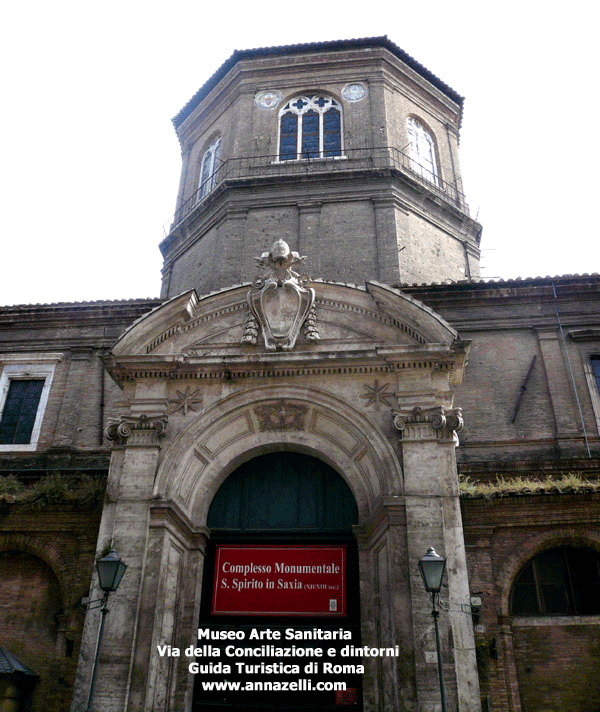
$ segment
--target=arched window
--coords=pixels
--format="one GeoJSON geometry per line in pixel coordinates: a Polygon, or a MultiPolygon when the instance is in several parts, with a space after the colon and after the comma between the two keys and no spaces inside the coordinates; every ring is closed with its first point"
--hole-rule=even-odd
{"type": "Polygon", "coordinates": [[[600,554],[590,549],[563,547],[546,550],[536,555],[522,569],[515,580],[511,594],[511,603],[512,613],[517,616],[587,615],[600,614],[600,554]]]}
{"type": "Polygon", "coordinates": [[[293,98],[281,110],[279,116],[280,126],[279,145],[279,157],[280,161],[340,156],[342,149],[341,135],[342,123],[341,107],[337,101],[330,97],[322,95],[309,95],[293,98]]]}
{"type": "Polygon", "coordinates": [[[220,136],[213,141],[205,152],[202,159],[200,175],[198,200],[202,198],[212,191],[216,184],[217,178],[217,173],[219,165],[219,159],[221,140],[220,136]]]}
{"type": "Polygon", "coordinates": [[[438,185],[439,181],[439,176],[436,157],[435,139],[426,127],[415,117],[408,117],[407,124],[412,169],[428,181],[438,185]]]}

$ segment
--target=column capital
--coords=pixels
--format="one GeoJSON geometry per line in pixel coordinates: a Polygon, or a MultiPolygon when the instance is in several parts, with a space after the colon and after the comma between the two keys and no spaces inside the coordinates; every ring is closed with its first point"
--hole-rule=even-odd
{"type": "Polygon", "coordinates": [[[168,419],[166,415],[150,416],[143,414],[137,416],[123,416],[116,418],[109,418],[105,433],[106,438],[119,445],[150,447],[158,446],[158,441],[165,433],[168,419]]]}
{"type": "Polygon", "coordinates": [[[394,427],[401,432],[403,440],[428,440],[457,441],[456,433],[462,429],[463,425],[462,408],[451,409],[439,406],[424,408],[418,406],[392,412],[394,427]]]}

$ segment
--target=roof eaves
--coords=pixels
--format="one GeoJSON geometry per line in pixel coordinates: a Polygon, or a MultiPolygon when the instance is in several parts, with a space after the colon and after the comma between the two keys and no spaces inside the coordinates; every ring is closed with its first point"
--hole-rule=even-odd
{"type": "Polygon", "coordinates": [[[462,108],[465,99],[440,79],[385,36],[361,38],[258,48],[243,50],[235,50],[232,54],[172,119],[176,130],[192,112],[200,102],[226,75],[239,61],[272,55],[280,55],[303,54],[313,52],[329,52],[368,47],[384,47],[454,101],[462,108]]]}
{"type": "Polygon", "coordinates": [[[32,669],[25,665],[12,654],[7,648],[0,646],[0,674],[9,675],[19,674],[28,676],[39,677],[32,669]]]}

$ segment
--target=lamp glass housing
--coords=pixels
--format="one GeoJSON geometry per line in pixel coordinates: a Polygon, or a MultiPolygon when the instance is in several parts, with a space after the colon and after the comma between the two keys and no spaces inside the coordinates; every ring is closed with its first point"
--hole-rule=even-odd
{"type": "Polygon", "coordinates": [[[97,561],[97,567],[100,584],[101,589],[106,592],[113,592],[117,590],[127,567],[127,566],[120,558],[114,548],[111,552],[97,561]]]}
{"type": "Polygon", "coordinates": [[[439,593],[442,584],[442,580],[445,570],[446,564],[446,560],[438,554],[433,547],[429,547],[425,556],[420,559],[418,565],[424,584],[426,591],[430,593],[439,593]]]}

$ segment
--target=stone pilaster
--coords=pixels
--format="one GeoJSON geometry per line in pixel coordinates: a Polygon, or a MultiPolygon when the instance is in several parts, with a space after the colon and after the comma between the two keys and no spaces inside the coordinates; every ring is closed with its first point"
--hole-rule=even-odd
{"type": "MultiPolygon", "coordinates": [[[[151,416],[143,415],[137,417],[127,416],[109,420],[105,435],[115,443],[108,478],[106,500],[99,532],[97,556],[101,555],[108,546],[114,547],[128,567],[118,590],[110,595],[98,668],[93,708],[107,712],[122,712],[144,707],[129,707],[132,682],[132,651],[136,646],[142,603],[142,585],[147,554],[149,508],[158,461],[160,441],[166,429],[167,419],[164,415],[151,416]]],[[[100,617],[99,609],[90,609],[87,613],[80,659],[71,712],[84,712],[88,695],[100,617]]],[[[92,599],[101,598],[97,577],[93,571],[91,594],[92,599]]]]}
{"type": "Polygon", "coordinates": [[[406,506],[407,546],[414,632],[418,709],[423,712],[433,712],[439,708],[440,697],[430,596],[425,591],[416,565],[430,545],[447,558],[447,580],[440,597],[445,604],[440,616],[441,644],[446,689],[450,707],[465,712],[480,712],[480,700],[466,563],[466,556],[460,509],[455,452],[458,431],[462,426],[462,410],[439,406],[428,408],[413,407],[393,412],[395,427],[401,432],[406,506]]]}
{"type": "Polygon", "coordinates": [[[502,663],[504,674],[504,684],[507,696],[508,707],[506,712],[521,712],[521,705],[518,681],[513,645],[512,620],[510,617],[499,617],[499,638],[498,642],[499,656],[502,663]]]}
{"type": "Polygon", "coordinates": [[[377,279],[381,282],[388,284],[396,284],[400,281],[399,252],[396,218],[396,200],[392,197],[387,198],[373,198],[377,251],[377,279]]]}
{"type": "Polygon", "coordinates": [[[228,245],[228,250],[217,250],[214,256],[214,269],[225,284],[236,284],[243,280],[241,272],[243,268],[241,263],[227,259],[231,252],[241,255],[244,253],[247,211],[245,208],[228,208],[225,221],[219,225],[219,240],[222,245],[228,245]]]}
{"type": "Polygon", "coordinates": [[[548,377],[547,381],[550,394],[556,430],[556,436],[560,449],[565,453],[572,453],[579,450],[582,437],[582,429],[580,419],[575,406],[576,400],[565,350],[566,346],[561,341],[558,329],[553,329],[546,331],[538,331],[538,338],[545,369],[548,377]]]}
{"type": "Polygon", "coordinates": [[[147,552],[143,578],[137,640],[132,668],[132,679],[128,710],[182,710],[190,708],[193,685],[193,678],[186,667],[190,660],[184,656],[178,657],[160,656],[157,651],[158,645],[170,645],[183,650],[197,640],[196,634],[199,615],[201,585],[208,530],[193,531],[188,520],[172,502],[157,501],[152,504],[149,514],[149,531],[147,552]]]}
{"type": "Polygon", "coordinates": [[[409,563],[406,556],[406,512],[403,498],[399,496],[382,497],[380,505],[370,521],[363,526],[353,528],[359,545],[361,592],[361,618],[362,644],[368,647],[398,647],[399,655],[365,658],[364,695],[363,703],[365,712],[378,712],[382,710],[394,710],[417,711],[415,682],[410,588],[407,584],[409,577],[409,563]]]}
{"type": "Polygon", "coordinates": [[[92,357],[91,349],[73,350],[70,356],[67,384],[55,436],[55,445],[59,447],[73,447],[76,437],[76,430],[79,423],[82,408],[84,387],[90,377],[90,361],[92,357]]]}
{"type": "Polygon", "coordinates": [[[320,274],[321,266],[320,261],[320,242],[319,238],[320,234],[319,230],[321,206],[319,202],[312,202],[300,203],[298,206],[298,231],[297,252],[308,255],[307,270],[313,274],[320,274]]]}

